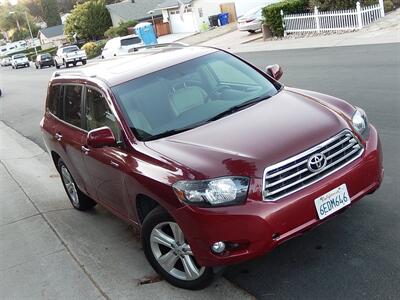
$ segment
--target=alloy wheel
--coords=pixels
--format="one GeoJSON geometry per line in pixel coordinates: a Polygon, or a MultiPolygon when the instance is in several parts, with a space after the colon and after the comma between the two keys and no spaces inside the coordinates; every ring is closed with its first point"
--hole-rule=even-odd
{"type": "Polygon", "coordinates": [[[178,224],[174,222],[162,222],[153,228],[150,237],[150,242],[151,250],[155,258],[161,267],[172,276],[178,279],[189,281],[198,279],[205,271],[205,267],[200,267],[195,260],[189,244],[185,240],[184,235],[178,224]]]}
{"type": "Polygon", "coordinates": [[[74,206],[79,207],[79,199],[77,190],[74,182],[71,175],[68,170],[63,164],[61,167],[61,175],[68,194],[74,206]]]}

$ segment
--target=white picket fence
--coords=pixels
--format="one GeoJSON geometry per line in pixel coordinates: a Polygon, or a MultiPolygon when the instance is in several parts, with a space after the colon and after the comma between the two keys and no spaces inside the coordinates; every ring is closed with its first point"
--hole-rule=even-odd
{"type": "Polygon", "coordinates": [[[315,32],[319,33],[325,31],[334,31],[353,30],[360,29],[365,26],[384,16],[384,11],[383,0],[379,0],[379,3],[375,5],[365,7],[361,7],[359,2],[356,3],[356,8],[354,9],[334,11],[319,12],[317,7],[314,7],[314,13],[309,13],[285,15],[281,9],[281,11],[283,26],[285,35],[291,33],[298,33],[315,32]]]}

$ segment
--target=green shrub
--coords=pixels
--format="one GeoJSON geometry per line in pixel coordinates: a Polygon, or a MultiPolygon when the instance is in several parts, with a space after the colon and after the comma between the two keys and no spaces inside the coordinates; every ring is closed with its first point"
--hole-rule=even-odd
{"type": "Polygon", "coordinates": [[[320,11],[339,10],[348,9],[352,9],[356,8],[356,5],[357,1],[359,1],[362,7],[363,6],[367,6],[377,4],[378,1],[376,0],[310,0],[309,4],[311,8],[312,7],[317,6],[320,11]]]}
{"type": "Polygon", "coordinates": [[[96,57],[100,55],[104,46],[106,42],[106,40],[99,40],[101,41],[93,42],[89,42],[83,45],[81,49],[85,50],[88,58],[89,59],[96,57]]]}
{"type": "Polygon", "coordinates": [[[116,27],[110,27],[104,34],[107,38],[111,38],[119,36],[124,36],[129,34],[128,28],[130,28],[136,26],[138,22],[134,20],[129,20],[129,21],[118,23],[120,24],[116,27]]]}
{"type": "Polygon", "coordinates": [[[394,3],[390,0],[385,0],[384,3],[384,11],[387,12],[392,11],[394,8],[394,3]]]}
{"type": "Polygon", "coordinates": [[[280,14],[281,10],[286,14],[292,14],[304,12],[308,7],[308,0],[286,0],[280,2],[269,5],[263,8],[262,12],[265,24],[269,27],[271,31],[274,36],[283,36],[284,30],[282,26],[282,18],[280,14]]]}

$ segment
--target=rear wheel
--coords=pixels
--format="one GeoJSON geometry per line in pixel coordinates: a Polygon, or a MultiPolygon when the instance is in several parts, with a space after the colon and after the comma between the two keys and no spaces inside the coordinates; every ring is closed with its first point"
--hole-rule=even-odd
{"type": "Polygon", "coordinates": [[[143,223],[142,232],[142,241],[145,254],[152,267],[168,282],[178,287],[186,289],[195,290],[204,288],[212,282],[214,275],[212,268],[208,267],[200,266],[197,262],[185,237],[181,229],[174,219],[161,207],[157,207],[147,215],[143,223]]]}
{"type": "Polygon", "coordinates": [[[58,169],[61,176],[62,181],[64,188],[71,203],[75,209],[83,211],[90,209],[96,205],[97,203],[89,197],[84,194],[78,187],[75,182],[71,174],[63,161],[59,158],[58,165],[58,169]]]}
{"type": "Polygon", "coordinates": [[[85,60],[83,60],[82,63],[84,65],[86,65],[87,61],[85,60]]]}

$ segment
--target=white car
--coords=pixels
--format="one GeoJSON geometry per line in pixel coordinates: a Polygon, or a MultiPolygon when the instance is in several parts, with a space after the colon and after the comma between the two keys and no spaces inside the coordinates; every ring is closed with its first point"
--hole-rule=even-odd
{"type": "Polygon", "coordinates": [[[143,45],[142,40],[136,35],[128,35],[126,36],[113,38],[108,41],[102,51],[101,57],[104,58],[111,58],[111,57],[123,55],[129,53],[129,50],[135,47],[143,45]]]}
{"type": "Polygon", "coordinates": [[[30,66],[29,61],[26,55],[24,54],[16,54],[11,57],[11,65],[13,69],[17,69],[19,67],[28,67],[30,66]]]}
{"type": "Polygon", "coordinates": [[[62,65],[68,69],[71,65],[75,66],[79,62],[85,65],[87,61],[87,56],[85,50],[83,50],[79,49],[76,45],[73,45],[69,46],[63,46],[58,49],[55,57],[54,58],[54,63],[57,69],[59,69],[62,65]]]}
{"type": "Polygon", "coordinates": [[[253,33],[258,30],[261,30],[263,18],[262,20],[262,10],[264,6],[260,6],[262,7],[257,7],[252,9],[248,11],[242,16],[238,19],[238,30],[241,31],[247,31],[251,33],[253,33]]]}
{"type": "Polygon", "coordinates": [[[11,64],[11,58],[9,57],[5,57],[1,60],[0,65],[4,67],[5,66],[10,66],[11,64]]]}

